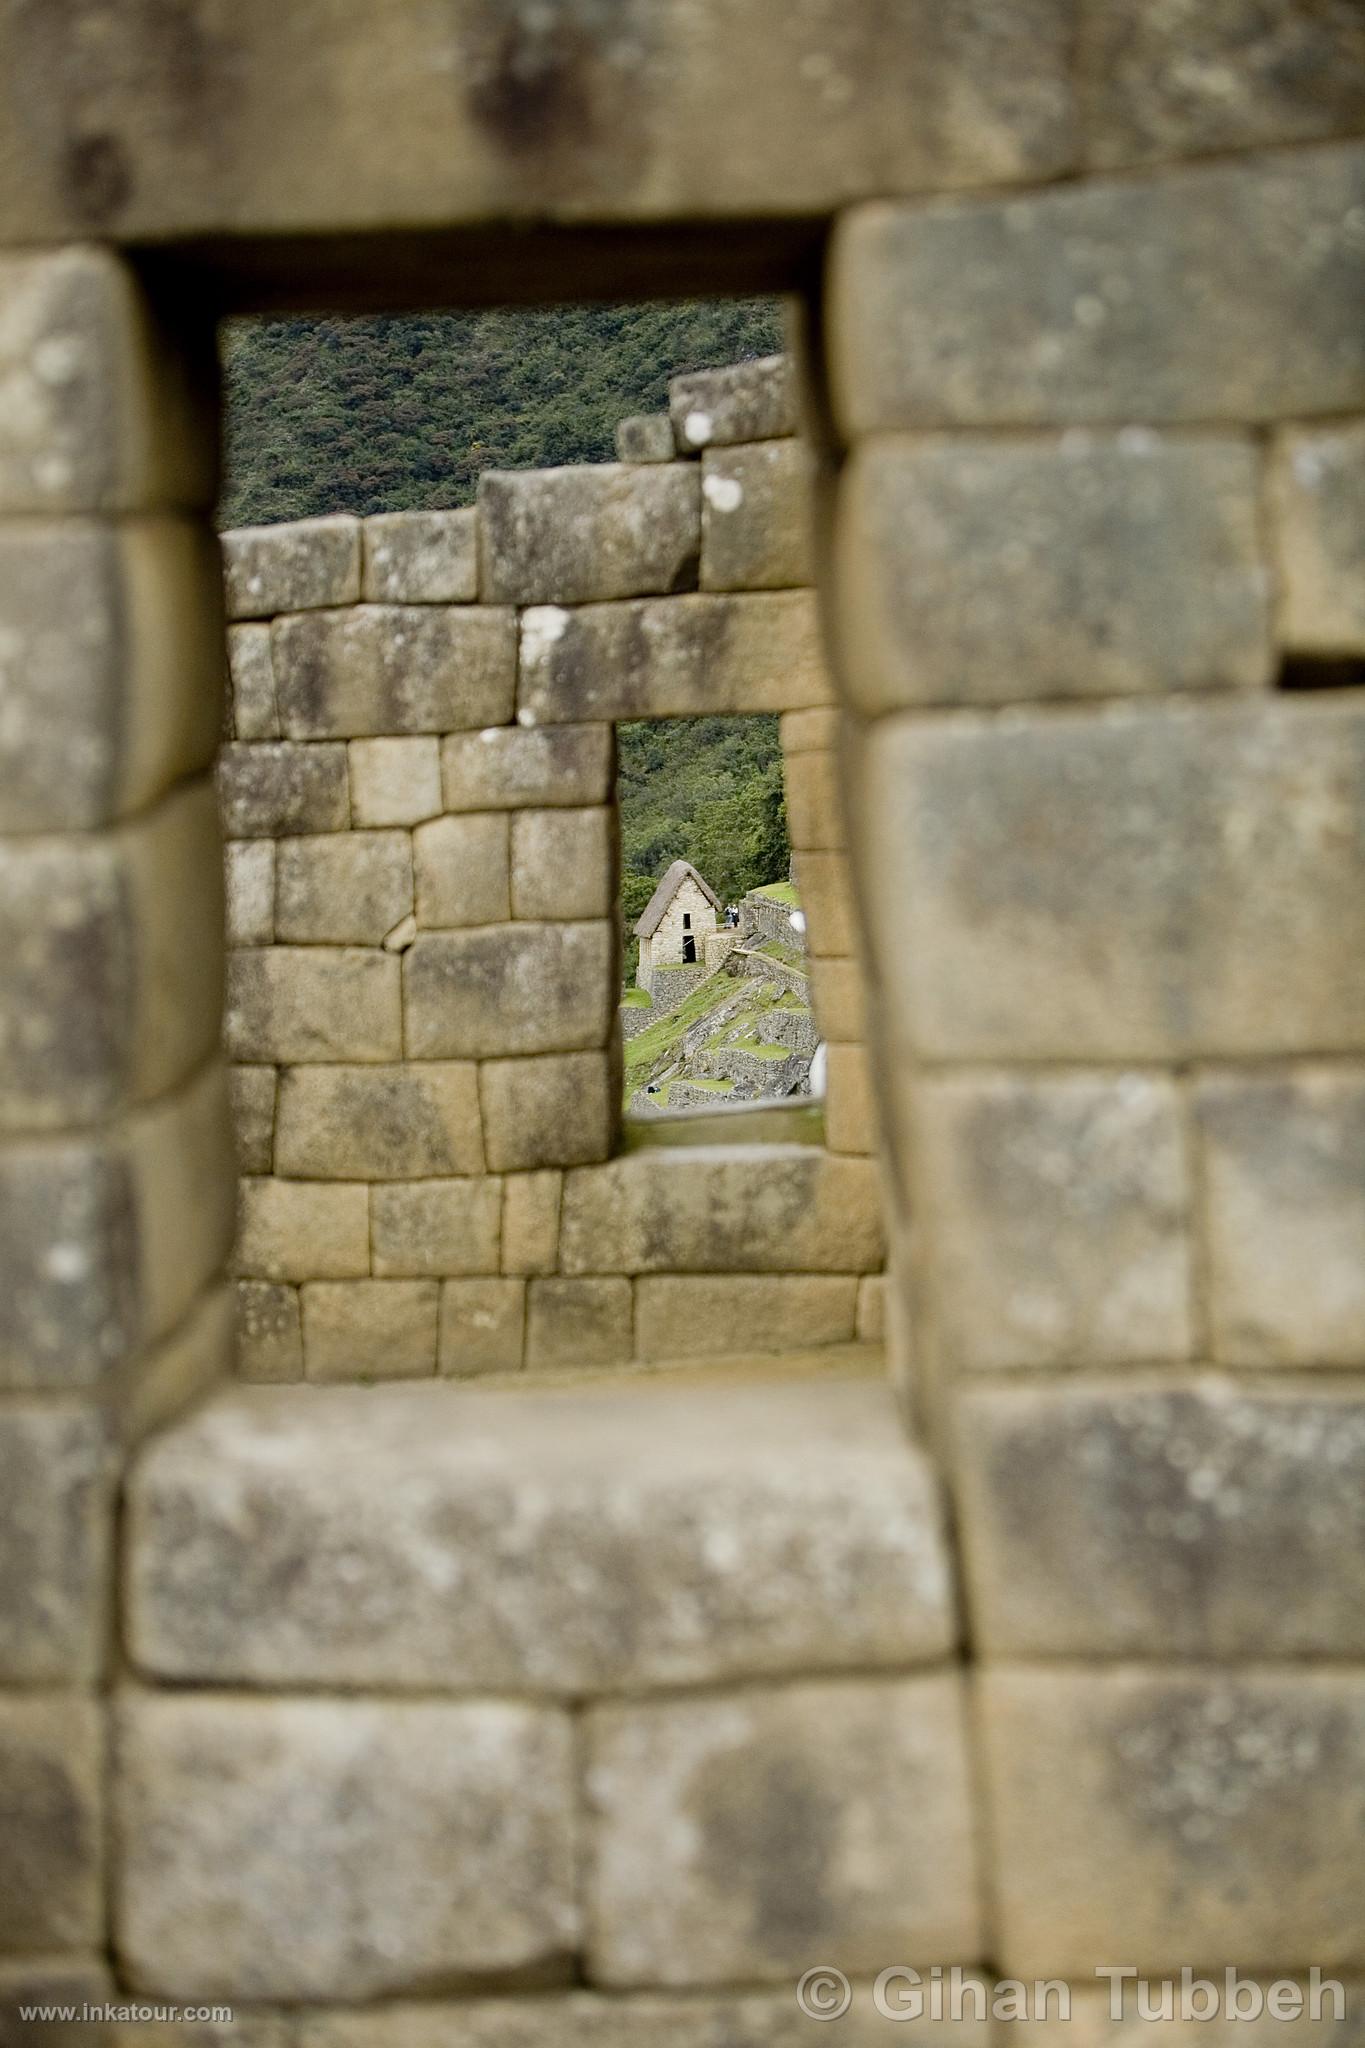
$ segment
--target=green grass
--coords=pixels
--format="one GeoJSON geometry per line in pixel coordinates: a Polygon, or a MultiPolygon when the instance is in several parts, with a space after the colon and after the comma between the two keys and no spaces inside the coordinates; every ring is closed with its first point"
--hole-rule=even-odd
{"type": "Polygon", "coordinates": [[[749,893],[780,904],[786,907],[795,908],[800,907],[800,899],[795,885],[789,880],[762,886],[749,893]]]}
{"type": "Polygon", "coordinates": [[[759,1042],[743,1046],[742,1050],[761,1060],[770,1061],[780,1061],[792,1056],[791,1049],[785,1046],[759,1042]]]}
{"type": "Polygon", "coordinates": [[[806,957],[775,938],[761,942],[754,950],[775,959],[804,973],[806,969],[806,957]]]}
{"type": "Polygon", "coordinates": [[[626,1043],[624,1050],[627,1100],[647,1079],[650,1071],[659,1059],[673,1048],[684,1033],[734,993],[734,983],[727,975],[717,975],[700,984],[677,1006],[626,1043]]]}
{"type": "Polygon", "coordinates": [[[635,986],[625,989],[621,999],[621,1007],[636,1009],[653,1007],[651,995],[645,988],[635,986]]]}

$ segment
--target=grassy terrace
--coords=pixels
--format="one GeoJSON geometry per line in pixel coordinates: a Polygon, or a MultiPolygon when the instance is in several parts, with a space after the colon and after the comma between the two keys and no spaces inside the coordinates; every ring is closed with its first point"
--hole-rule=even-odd
{"type": "Polygon", "coordinates": [[[769,900],[788,908],[800,908],[800,899],[796,886],[789,880],[762,886],[750,892],[755,896],[769,900]]]}
{"type": "Polygon", "coordinates": [[[647,1008],[652,1007],[651,997],[647,990],[638,986],[632,986],[625,989],[621,999],[621,1007],[628,1008],[647,1008]]]}
{"type": "Polygon", "coordinates": [[[624,1078],[627,1098],[646,1081],[655,1062],[673,1047],[686,1031],[703,1019],[735,992],[735,982],[723,975],[716,975],[699,986],[681,1003],[626,1043],[624,1050],[624,1078]]]}

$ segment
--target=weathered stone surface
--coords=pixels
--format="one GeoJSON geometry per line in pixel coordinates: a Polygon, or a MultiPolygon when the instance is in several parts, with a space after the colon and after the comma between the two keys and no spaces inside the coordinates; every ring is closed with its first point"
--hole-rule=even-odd
{"type": "Polygon", "coordinates": [[[420,934],[402,959],[408,1056],[433,1058],[571,1051],[606,1046],[614,1019],[616,934],[612,923],[602,921],[555,924],[522,924],[420,934]]]}
{"type": "Polygon", "coordinates": [[[145,1340],[166,1334],[179,1321],[204,1285],[221,1272],[232,1246],[236,1162],[226,1068],[216,1055],[182,1088],[146,1108],[126,1126],[125,1139],[130,1170],[140,1335],[145,1340]]]}
{"type": "Polygon", "coordinates": [[[83,1139],[68,1143],[10,1144],[0,1149],[0,1242],[4,1245],[5,1285],[0,1291],[0,1387],[7,1389],[53,1389],[98,1384],[136,1344],[140,1327],[133,1197],[126,1155],[115,1142],[83,1139]]]}
{"type": "Polygon", "coordinates": [[[874,1970],[883,1956],[977,1956],[982,1945],[965,1736],[965,1703],[958,1679],[945,1675],[899,1680],[861,1680],[754,1689],[726,1696],[591,1708],[588,1717],[590,1968],[597,1982],[698,1984],[789,1979],[817,1953],[848,1972],[874,1970]]]}
{"type": "Polygon", "coordinates": [[[499,723],[511,717],[516,678],[516,624],[512,610],[470,606],[451,608],[366,605],[276,619],[271,633],[281,730],[292,739],[433,733],[499,723]]]}
{"type": "Polygon", "coordinates": [[[15,1400],[0,1407],[0,1680],[29,1684],[90,1681],[102,1666],[112,1467],[101,1416],[93,1408],[59,1407],[15,1400]]]}
{"type": "Polygon", "coordinates": [[[253,1389],[222,1398],[145,1449],[132,1482],[131,1650],[140,1667],[163,1676],[264,1684],[351,1684],[582,1693],[825,1671],[899,1668],[945,1656],[956,1634],[931,1468],[905,1440],[888,1390],[875,1382],[774,1382],[753,1385],[584,1387],[488,1394],[442,1387],[253,1389]]]}
{"type": "Polygon", "coordinates": [[[117,1941],[136,1986],[182,1999],[367,1998],[472,1976],[494,1978],[559,1967],[574,1940],[572,1750],[568,1718],[552,1710],[507,1702],[417,1703],[132,1695],[119,1718],[120,1881],[117,1941]]]}
{"type": "Polygon", "coordinates": [[[806,936],[808,951],[812,957],[847,957],[858,951],[858,923],[847,856],[843,852],[811,848],[801,850],[795,862],[797,884],[808,923],[806,936]]]}
{"type": "MultiPolygon", "coordinates": [[[[775,712],[824,705],[831,697],[812,594],[803,590],[738,595],[711,593],[564,610],[556,606],[534,607],[522,616],[519,714],[537,726],[580,720],[775,712]]],[[[576,801],[601,801],[589,793],[576,801]]]]}
{"type": "Polygon", "coordinates": [[[364,1381],[429,1377],[435,1373],[439,1284],[434,1280],[383,1280],[309,1282],[300,1289],[305,1370],[308,1381],[364,1381]]]}
{"type": "Polygon", "coordinates": [[[362,1276],[370,1271],[368,1188],[354,1184],[321,1184],[249,1177],[240,1182],[236,1268],[243,1277],[280,1281],[295,1281],[362,1276]]]}
{"type": "Polygon", "coordinates": [[[888,1279],[883,1275],[866,1276],[859,1281],[856,1311],[856,1335],[859,1342],[881,1345],[886,1339],[888,1322],[887,1303],[888,1279]]]}
{"type": "Polygon", "coordinates": [[[454,928],[501,923],[511,917],[509,870],[509,819],[503,811],[438,817],[413,832],[417,921],[424,928],[454,928]]]}
{"type": "MultiPolygon", "coordinates": [[[[490,727],[479,734],[454,733],[443,740],[441,752],[444,799],[447,809],[455,812],[526,808],[550,805],[580,806],[607,802],[614,777],[614,735],[609,725],[597,723],[566,730],[534,730],[490,727]]],[[[594,717],[616,716],[610,712],[598,712],[594,717]]]]}
{"type": "Polygon", "coordinates": [[[853,1340],[857,1276],[765,1275],[668,1275],[638,1280],[635,1291],[635,1355],[652,1360],[731,1353],[778,1351],[853,1340]]]}
{"type": "Polygon", "coordinates": [[[58,1696],[11,1697],[0,1697],[0,1809],[5,1815],[4,1854],[0,1862],[0,1951],[58,1954],[64,1949],[96,1948],[102,1939],[101,1741],[98,1711],[92,1701],[58,1696]]]}
{"type": "Polygon", "coordinates": [[[275,936],[276,843],[269,839],[229,840],[224,847],[227,939],[230,946],[270,946],[275,936]]]}
{"type": "Polygon", "coordinates": [[[1356,1672],[1058,1671],[997,1668],[982,1675],[981,1733],[994,1818],[999,1965],[1009,1974],[1089,1976],[1096,1958],[1115,1958],[1149,1971],[1177,1971],[1192,1957],[1236,1956],[1242,1969],[1276,1971],[1289,1959],[1312,1956],[1326,1973],[1360,1968],[1363,1936],[1355,1903],[1365,1882],[1365,1684],[1356,1672]]]}
{"type": "Polygon", "coordinates": [[[216,1274],[196,1297],[187,1313],[167,1336],[129,1362],[115,1386],[114,1402],[118,1436],[124,1446],[133,1445],[183,1412],[196,1399],[233,1381],[236,1361],[235,1301],[232,1282],[216,1274]]]}
{"type": "Polygon", "coordinates": [[[300,1381],[304,1375],[299,1290],[295,1286],[243,1280],[237,1282],[238,1371],[247,1381],[286,1382],[300,1381]]]}
{"type": "Polygon", "coordinates": [[[307,746],[284,743],[224,746],[218,764],[218,785],[224,832],[228,838],[275,837],[344,831],[350,823],[346,748],[338,744],[307,746]]]}
{"type": "Polygon", "coordinates": [[[267,1174],[272,1170],[276,1100],[276,1069],[268,1066],[239,1066],[232,1067],[230,1074],[231,1111],[239,1169],[246,1174],[267,1174]]]}
{"type": "Polygon", "coordinates": [[[1227,1074],[1202,1076],[1194,1098],[1200,1135],[1214,1356],[1240,1365],[1365,1366],[1365,1072],[1311,1066],[1273,1074],[1227,1074]]]}
{"type": "Polygon", "coordinates": [[[481,594],[492,602],[522,605],[571,604],[696,588],[701,540],[700,477],[691,465],[643,466],[600,464],[516,472],[483,471],[478,486],[481,594]]]}
{"type": "Polygon", "coordinates": [[[795,851],[842,851],[846,844],[843,807],[838,780],[836,758],[832,750],[806,750],[787,757],[783,763],[789,837],[795,851]]]}
{"type": "Polygon", "coordinates": [[[766,590],[813,584],[813,459],[804,444],[789,439],[730,449],[707,449],[702,464],[702,530],[701,587],[707,590],[766,590]]]}
{"type": "Polygon", "coordinates": [[[429,1176],[481,1173],[484,1165],[477,1070],[473,1063],[424,1062],[389,1065],[287,1067],[281,1076],[275,1160],[280,1173],[301,1178],[355,1180],[411,1180],[429,1176]]]}
{"type": "Polygon", "coordinates": [[[816,1148],[791,1145],[751,1147],[649,1148],[600,1166],[571,1170],[565,1177],[560,1265],[565,1273],[690,1271],[701,1272],[855,1272],[875,1269],[881,1263],[882,1235],[877,1177],[870,1161],[829,1157],[816,1148]]]}
{"type": "Polygon", "coordinates": [[[780,733],[784,757],[810,751],[824,751],[834,748],[838,741],[840,728],[840,714],[833,704],[783,713],[780,720],[780,733]]]}
{"type": "Polygon", "coordinates": [[[385,1061],[402,1056],[399,969],[396,958],[367,948],[281,946],[238,950],[230,955],[225,1033],[229,1055],[248,1062],[385,1061]]]}
{"type": "MultiPolygon", "coordinates": [[[[112,1982],[102,1957],[30,1956],[18,1959],[0,1959],[0,2040],[6,2048],[64,2048],[86,2048],[92,2029],[85,2027],[86,2043],[80,2042],[80,2023],[65,2028],[47,2018],[21,2017],[21,2008],[75,2007],[107,2001],[113,2003],[112,1982]]],[[[143,2044],[115,2036],[115,2048],[145,2048],[143,2044]]],[[[248,2040],[242,2048],[272,2048],[272,2044],[248,2040]]],[[[173,2035],[167,2048],[180,2048],[173,2035]]]]}
{"type": "Polygon", "coordinates": [[[413,908],[413,864],[409,836],[401,831],[372,831],[304,836],[282,840],[278,845],[275,932],[280,942],[326,942],[342,946],[376,946],[413,908]]]}
{"type": "Polygon", "coordinates": [[[231,733],[239,741],[277,740],[280,735],[270,644],[270,630],[267,624],[244,624],[227,627],[230,684],[231,733]]]}
{"type": "Polygon", "coordinates": [[[1163,0],[1135,9],[1118,0],[1094,0],[1081,14],[1080,59],[1088,162],[1098,166],[1127,166],[1198,154],[1325,139],[1365,129],[1365,22],[1352,0],[1293,0],[1267,8],[1257,0],[1234,0],[1210,10],[1191,0],[1163,0]]]}
{"type": "Polygon", "coordinates": [[[471,1275],[495,1274],[498,1270],[501,1196],[500,1181],[490,1176],[374,1186],[371,1194],[374,1270],[380,1276],[471,1275]]]}
{"type": "Polygon", "coordinates": [[[1361,567],[1361,535],[1365,528],[1365,421],[1287,431],[1277,439],[1271,473],[1271,496],[1280,584],[1278,638],[1290,651],[1320,655],[1365,653],[1365,579],[1361,567]]]}
{"type": "Polygon", "coordinates": [[[348,747],[352,822],[357,826],[410,826],[438,816],[442,805],[439,743],[434,736],[364,738],[352,741],[348,747]]]}
{"type": "Polygon", "coordinates": [[[484,1061],[478,1071],[489,1169],[497,1172],[591,1163],[610,1157],[619,1124],[619,1086],[607,1053],[577,1053],[525,1059],[484,1061]]]}
{"type": "Polygon", "coordinates": [[[518,1371],[522,1364],[525,1320],[525,1285],[519,1278],[457,1278],[444,1282],[441,1293],[438,1372],[446,1378],[518,1371]]]}
{"type": "Polygon", "coordinates": [[[672,423],[667,413],[634,415],[617,422],[614,434],[614,443],[617,460],[623,463],[666,463],[672,461],[675,453],[672,423]]]}
{"type": "Polygon", "coordinates": [[[399,512],[373,515],[364,521],[362,596],[368,601],[401,604],[469,603],[477,597],[476,511],[468,510],[399,512]]]}
{"type": "Polygon", "coordinates": [[[825,1139],[831,1152],[868,1155],[877,1153],[880,1122],[866,1054],[861,1046],[850,1044],[828,1045],[826,1054],[825,1139]]]}
{"type": "Polygon", "coordinates": [[[670,415],[679,449],[694,453],[711,446],[758,442],[796,434],[798,423],[796,384],[793,361],[786,355],[777,355],[686,374],[671,379],[669,389],[670,415]]]}
{"type": "Polygon", "coordinates": [[[360,596],[361,524],[349,514],[332,516],[233,530],[222,535],[224,577],[228,615],[233,619],[269,619],[277,614],[354,604],[360,596]]]}
{"type": "Polygon", "coordinates": [[[1171,170],[1148,179],[1058,189],[1025,198],[980,199],[929,206],[874,204],[847,215],[837,230],[831,284],[832,385],[841,428],[848,436],[897,427],[1049,425],[1069,421],[1246,421],[1350,410],[1365,402],[1365,331],[1357,315],[1365,282],[1365,240],[1352,225],[1365,198],[1365,147],[1344,145],[1268,158],[1171,170]]]}
{"type": "Polygon", "coordinates": [[[633,1310],[631,1281],[621,1277],[585,1278],[535,1277],[528,1282],[526,1346],[526,1365],[531,1371],[565,1367],[597,1368],[627,1362],[633,1355],[633,1310]]]}
{"type": "Polygon", "coordinates": [[[557,1266],[559,1227],[563,1176],[559,1171],[545,1170],[531,1173],[507,1175],[503,1183],[504,1195],[502,1221],[502,1268],[504,1273],[522,1275],[552,1273],[557,1266]]]}
{"type": "Polygon", "coordinates": [[[903,1043],[930,1057],[1131,1058],[1358,1049],[1365,1006],[1365,864],[1354,824],[1365,788],[1365,717],[1351,694],[1280,701],[1120,707],[991,721],[965,716],[884,722],[869,741],[861,768],[861,826],[870,942],[887,997],[887,1021],[903,1043]]]}
{"type": "Polygon", "coordinates": [[[866,1002],[862,971],[857,960],[844,957],[808,959],[808,969],[818,1030],[825,1040],[837,1042],[863,1042],[867,1033],[866,1002]]]}
{"type": "Polygon", "coordinates": [[[519,919],[594,919],[612,915],[619,887],[619,824],[613,809],[602,806],[580,809],[527,810],[511,817],[511,871],[512,915],[519,919]]]}
{"type": "Polygon", "coordinates": [[[965,1369],[1107,1365],[1180,1360],[1190,1356],[1189,1178],[1177,1088],[1166,1079],[1123,1073],[1115,1076],[982,1076],[922,1079],[914,1086],[902,1139],[933,1248],[934,1322],[945,1363],[965,1369]]]}
{"type": "Polygon", "coordinates": [[[1260,1659],[1343,1658],[1365,1655],[1365,1402],[1350,1392],[1307,1395],[1290,1387],[1261,1390],[1206,1376],[1180,1387],[1124,1389],[1108,1386],[973,1388],[958,1403],[956,1430],[969,1585],[977,1637],[986,1655],[999,1657],[1260,1659]]]}
{"type": "Polygon", "coordinates": [[[905,706],[1127,694],[1222,685],[1258,686],[1270,678],[1269,587],[1258,535],[1259,459],[1249,437],[1162,437],[1131,427],[1116,436],[1069,435],[1041,442],[880,437],[861,445],[846,472],[839,516],[839,595],[851,686],[858,708],[872,716],[905,706]]]}

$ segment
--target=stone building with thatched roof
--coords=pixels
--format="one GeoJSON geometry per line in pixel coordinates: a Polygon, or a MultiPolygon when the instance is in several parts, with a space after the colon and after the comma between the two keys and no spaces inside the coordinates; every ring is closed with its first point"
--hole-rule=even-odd
{"type": "Polygon", "coordinates": [[[636,979],[639,986],[652,991],[654,973],[661,968],[705,963],[707,936],[715,932],[723,912],[720,900],[705,879],[688,861],[679,858],[670,865],[633,929],[640,942],[636,979]]]}

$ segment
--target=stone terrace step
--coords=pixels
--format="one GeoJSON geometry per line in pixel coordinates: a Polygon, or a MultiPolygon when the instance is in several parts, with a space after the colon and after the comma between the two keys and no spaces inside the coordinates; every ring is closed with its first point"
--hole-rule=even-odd
{"type": "Polygon", "coordinates": [[[884,1383],[774,1379],[751,1383],[667,1382],[496,1392],[441,1385],[245,1389],[227,1394],[149,1446],[133,1475],[130,1500],[130,1655],[143,1673],[168,1680],[281,1687],[344,1686],[561,1696],[912,1665],[941,1658],[956,1642],[955,1609],[935,1484],[924,1454],[908,1443],[884,1383]]]}

